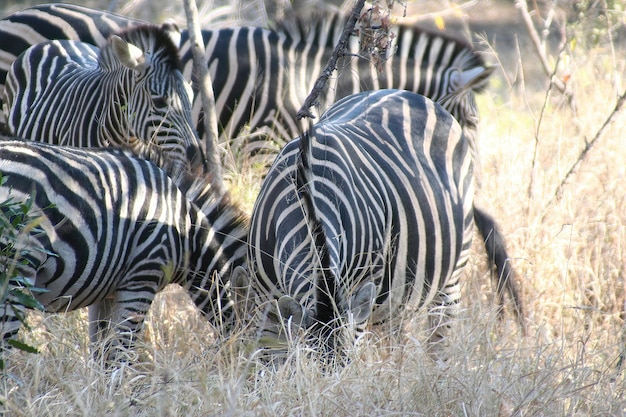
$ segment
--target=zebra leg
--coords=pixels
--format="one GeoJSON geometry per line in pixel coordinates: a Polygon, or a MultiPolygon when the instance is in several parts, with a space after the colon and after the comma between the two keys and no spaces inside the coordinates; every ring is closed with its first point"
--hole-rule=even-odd
{"type": "Polygon", "coordinates": [[[16,336],[21,326],[21,322],[19,317],[24,315],[25,311],[23,307],[18,305],[11,305],[6,299],[0,306],[0,331],[2,335],[2,339],[0,342],[0,375],[8,366],[7,358],[5,354],[6,350],[10,349],[10,346],[7,342],[16,336]]]}
{"type": "Polygon", "coordinates": [[[96,346],[99,342],[103,341],[111,327],[111,318],[115,302],[113,298],[106,298],[89,306],[89,330],[90,342],[92,346],[96,346]]]}
{"type": "Polygon", "coordinates": [[[20,316],[23,317],[25,313],[24,306],[12,304],[7,300],[0,305],[0,331],[2,335],[2,345],[0,352],[6,348],[6,342],[14,338],[17,334],[21,326],[20,316]]]}
{"type": "Polygon", "coordinates": [[[435,361],[445,360],[445,355],[441,354],[445,348],[453,319],[457,317],[460,309],[459,305],[460,297],[460,286],[458,282],[459,270],[456,270],[449,283],[438,293],[428,309],[428,329],[429,333],[426,350],[435,361]]]}
{"type": "Polygon", "coordinates": [[[230,288],[232,292],[233,307],[233,315],[242,323],[250,323],[255,307],[251,286],[249,274],[245,268],[241,266],[237,266],[232,273],[230,280],[230,288]]]}
{"type": "Polygon", "coordinates": [[[102,352],[105,362],[109,364],[128,360],[129,355],[132,351],[136,334],[142,329],[145,317],[156,294],[156,286],[149,285],[147,281],[135,280],[127,286],[118,289],[113,298],[104,299],[90,307],[90,336],[96,344],[92,346],[94,353],[102,352]]]}
{"type": "MultiPolygon", "coordinates": [[[[19,257],[11,256],[0,256],[0,269],[4,278],[9,280],[0,283],[0,333],[2,337],[0,344],[0,365],[6,366],[3,356],[3,352],[10,347],[9,341],[15,339],[23,323],[27,326],[25,315],[28,309],[34,307],[29,301],[21,298],[21,296],[34,297],[39,302],[43,302],[36,297],[37,292],[31,292],[25,287],[25,281],[29,281],[31,285],[36,284],[36,279],[38,268],[45,260],[44,251],[35,250],[27,251],[22,244],[18,243],[13,248],[13,255],[19,254],[19,257]],[[19,258],[20,262],[16,262],[19,258]]],[[[7,250],[5,241],[0,246],[7,250]]]]}
{"type": "Polygon", "coordinates": [[[105,363],[115,362],[119,356],[119,352],[114,351],[121,344],[117,342],[115,334],[111,331],[113,327],[113,312],[116,304],[114,298],[106,298],[93,304],[88,307],[89,315],[89,326],[90,348],[92,356],[95,360],[99,360],[104,359],[105,363]]]}
{"type": "Polygon", "coordinates": [[[474,206],[474,221],[482,236],[487,254],[490,262],[495,266],[497,274],[494,278],[496,282],[499,311],[500,318],[503,314],[505,288],[514,304],[514,314],[522,330],[523,335],[526,335],[526,324],[522,301],[519,295],[515,280],[513,269],[508,261],[509,257],[506,251],[504,238],[494,218],[484,211],[474,206]]]}

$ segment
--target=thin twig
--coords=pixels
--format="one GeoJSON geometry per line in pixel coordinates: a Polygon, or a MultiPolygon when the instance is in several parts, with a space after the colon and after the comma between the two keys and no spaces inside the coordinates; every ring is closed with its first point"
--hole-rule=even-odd
{"type": "Polygon", "coordinates": [[[605,16],[607,24],[607,35],[611,52],[613,72],[612,76],[615,89],[619,92],[620,88],[618,81],[619,79],[619,72],[616,70],[617,66],[616,61],[617,61],[614,43],[613,34],[613,29],[611,21],[611,17],[608,11],[608,6],[606,0],[602,1],[603,8],[603,12],[605,16]]]}
{"type": "Polygon", "coordinates": [[[551,76],[552,70],[545,53],[545,51],[542,47],[542,43],[533,24],[531,17],[528,11],[526,0],[516,0],[516,5],[520,12],[530,38],[544,70],[547,76],[551,77],[551,81],[561,93],[566,93],[567,87],[560,79],[551,76]]]}
{"type": "Polygon", "coordinates": [[[305,117],[310,118],[316,117],[308,110],[318,102],[318,97],[325,88],[328,80],[336,68],[337,60],[344,55],[348,44],[349,38],[353,32],[359,18],[360,12],[364,6],[365,0],[358,0],[352,11],[345,25],[344,30],[335,48],[324,69],[316,81],[311,92],[306,98],[304,103],[297,114],[297,119],[300,120],[305,117]]]}
{"type": "Polygon", "coordinates": [[[626,101],[626,91],[617,100],[615,107],[611,113],[607,118],[592,140],[586,143],[584,148],[577,159],[567,173],[555,191],[552,197],[544,209],[544,214],[542,217],[542,222],[545,217],[547,210],[561,194],[566,182],[581,164],[592,148],[602,136],[607,128],[612,122],[623,106],[626,101]]]}
{"type": "Polygon", "coordinates": [[[199,23],[198,12],[195,0],[183,0],[184,7],[188,26],[188,30],[193,58],[194,72],[196,76],[198,92],[200,94],[204,116],[204,129],[206,140],[206,145],[208,172],[210,176],[212,185],[215,189],[216,193],[221,194],[225,191],[217,142],[218,135],[217,130],[217,120],[215,108],[215,102],[211,79],[205,59],[205,52],[204,43],[199,23]]]}
{"type": "MultiPolygon", "coordinates": [[[[539,152],[540,136],[540,132],[542,123],[551,98],[554,84],[553,83],[549,83],[545,96],[543,104],[536,123],[535,135],[535,139],[531,169],[530,181],[529,181],[527,193],[527,202],[528,202],[526,214],[528,215],[530,211],[530,203],[532,200],[532,188],[533,188],[539,152]]],[[[555,78],[561,54],[559,53],[551,78],[555,78]]]]}

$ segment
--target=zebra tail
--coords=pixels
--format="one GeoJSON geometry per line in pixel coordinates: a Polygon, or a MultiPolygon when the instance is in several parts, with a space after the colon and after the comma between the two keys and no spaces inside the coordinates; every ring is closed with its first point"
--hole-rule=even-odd
{"type": "Polygon", "coordinates": [[[316,319],[321,323],[329,323],[333,318],[334,309],[338,304],[335,299],[336,294],[335,281],[335,276],[331,267],[331,262],[327,244],[326,234],[322,223],[317,215],[314,198],[315,188],[311,163],[313,138],[314,132],[311,130],[300,136],[299,157],[297,163],[296,185],[305,218],[315,245],[320,269],[315,273],[315,277],[320,280],[316,285],[316,297],[318,305],[316,312],[316,319]]]}
{"type": "Polygon", "coordinates": [[[508,261],[509,257],[506,251],[504,239],[494,218],[484,211],[474,207],[474,220],[477,227],[482,235],[489,261],[494,264],[497,274],[494,278],[496,282],[500,318],[503,314],[504,302],[504,291],[508,292],[509,296],[514,304],[514,313],[524,336],[527,332],[524,308],[517,287],[513,269],[508,261]]]}

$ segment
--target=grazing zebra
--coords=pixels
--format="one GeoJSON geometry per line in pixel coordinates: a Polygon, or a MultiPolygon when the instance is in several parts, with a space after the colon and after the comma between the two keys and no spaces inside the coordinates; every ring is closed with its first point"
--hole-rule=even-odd
{"type": "MultiPolygon", "coordinates": [[[[337,13],[323,18],[297,19],[283,23],[274,30],[249,27],[203,30],[207,61],[213,82],[221,140],[245,157],[250,164],[268,164],[284,143],[300,134],[305,127],[294,118],[313,82],[327,61],[343,27],[343,17],[337,13]]],[[[375,73],[367,60],[346,58],[340,62],[337,82],[322,101],[330,103],[337,98],[366,89],[389,88],[407,89],[440,101],[459,121],[472,146],[475,159],[475,171],[479,171],[476,144],[478,113],[474,94],[480,92],[494,68],[486,65],[482,56],[469,44],[440,33],[434,34],[409,25],[393,25],[395,39],[382,74],[375,73]]],[[[36,6],[0,19],[0,90],[4,81],[4,75],[13,58],[32,42],[54,37],[80,40],[97,44],[118,28],[136,25],[141,22],[115,14],[73,5],[55,4],[36,6]]],[[[494,220],[484,209],[474,207],[475,222],[485,242],[485,248],[490,261],[495,263],[499,303],[502,308],[505,287],[514,303],[516,316],[525,330],[524,313],[502,234],[494,220]]],[[[180,47],[185,76],[192,77],[192,56],[187,30],[182,30],[180,47]]],[[[203,135],[201,104],[196,95],[193,105],[193,112],[199,134],[203,135]]],[[[358,45],[352,40],[348,54],[358,55],[358,45]]]]}
{"type": "MultiPolygon", "coordinates": [[[[245,262],[248,219],[230,200],[228,194],[216,196],[207,180],[183,176],[179,189],[165,173],[150,162],[121,149],[83,149],[0,138],[0,171],[5,182],[0,186],[0,200],[33,201],[33,215],[40,216],[39,231],[31,233],[21,248],[27,249],[27,263],[16,265],[21,275],[32,280],[35,286],[49,291],[35,294],[48,312],[64,312],[90,306],[90,336],[92,341],[99,341],[99,328],[110,323],[117,333],[115,345],[129,346],[134,333],[140,329],[155,294],[169,283],[176,283],[186,288],[194,302],[217,328],[227,330],[235,318],[228,289],[230,271],[245,262]]],[[[13,307],[5,304],[0,307],[0,330],[4,341],[15,336],[21,326],[13,307]]],[[[3,259],[5,267],[11,260],[3,259]]]]}
{"type": "Polygon", "coordinates": [[[113,146],[130,148],[137,154],[153,161],[173,175],[189,169],[201,174],[205,168],[205,157],[191,115],[192,90],[182,75],[178,51],[167,31],[160,27],[147,25],[136,27],[112,36],[101,49],[79,41],[55,40],[36,44],[17,57],[8,73],[3,103],[8,128],[12,135],[56,144],[85,147],[113,146]]]}
{"type": "Polygon", "coordinates": [[[279,154],[263,183],[250,220],[248,271],[239,270],[233,277],[235,287],[245,288],[248,281],[257,306],[269,305],[270,313],[258,318],[264,337],[276,336],[287,322],[315,330],[327,343],[341,345],[335,331],[348,321],[361,330],[366,321],[376,324],[395,319],[404,308],[427,308],[433,331],[429,341],[433,344],[444,337],[449,318],[455,316],[460,296],[459,275],[467,260],[472,238],[473,175],[471,150],[455,119],[440,106],[425,97],[401,90],[378,90],[349,96],[334,104],[307,133],[287,144],[279,154]]]}

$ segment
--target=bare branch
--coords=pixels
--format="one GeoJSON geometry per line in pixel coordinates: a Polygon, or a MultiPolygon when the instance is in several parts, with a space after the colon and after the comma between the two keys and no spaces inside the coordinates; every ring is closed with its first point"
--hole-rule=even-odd
{"type": "MultiPolygon", "coordinates": [[[[532,163],[531,165],[530,180],[528,186],[527,193],[528,197],[527,202],[527,208],[526,212],[528,215],[532,198],[532,191],[538,162],[540,138],[540,132],[546,111],[549,105],[553,90],[554,83],[550,83],[546,91],[542,107],[536,122],[535,133],[535,138],[532,163]]],[[[551,78],[555,78],[558,65],[559,57],[552,73],[551,78]]]]}
{"type": "Polygon", "coordinates": [[[220,158],[217,145],[217,120],[215,108],[215,102],[211,79],[205,59],[205,52],[204,43],[199,23],[198,12],[195,0],[183,0],[188,27],[189,36],[193,58],[194,73],[196,75],[198,94],[200,94],[204,116],[204,128],[206,139],[206,148],[208,169],[212,184],[217,193],[221,194],[226,190],[223,181],[220,158]]]}
{"type": "Polygon", "coordinates": [[[526,0],[516,0],[516,7],[519,9],[530,38],[542,65],[543,69],[547,76],[551,77],[551,81],[556,86],[558,90],[565,94],[566,91],[566,85],[560,80],[558,78],[552,77],[553,70],[551,69],[539,36],[534,26],[530,15],[528,11],[526,0]]]}
{"type": "Polygon", "coordinates": [[[554,70],[552,70],[548,61],[544,48],[537,32],[533,24],[530,14],[529,14],[526,0],[516,0],[516,7],[520,10],[523,20],[532,43],[541,63],[541,65],[545,73],[550,78],[550,83],[556,87],[565,97],[575,114],[577,110],[576,105],[572,91],[564,81],[555,76],[556,72],[556,65],[554,70]]]}
{"type": "Polygon", "coordinates": [[[329,79],[336,67],[338,58],[345,54],[349,39],[354,29],[359,18],[360,12],[364,6],[365,0],[357,0],[357,1],[345,25],[344,30],[329,60],[324,69],[316,81],[311,92],[306,98],[304,103],[297,114],[297,119],[299,120],[305,117],[310,118],[315,118],[309,109],[316,104],[319,96],[326,86],[329,79]]]}
{"type": "MultiPolygon", "coordinates": [[[[578,168],[584,160],[592,148],[602,136],[607,128],[612,122],[623,106],[626,101],[626,91],[617,100],[615,107],[611,113],[607,118],[592,140],[586,143],[584,148],[577,159],[567,173],[555,191],[552,197],[544,209],[544,214],[547,210],[561,194],[566,182],[569,178],[578,168]]],[[[545,213],[542,217],[542,220],[545,216],[545,213]]]]}

